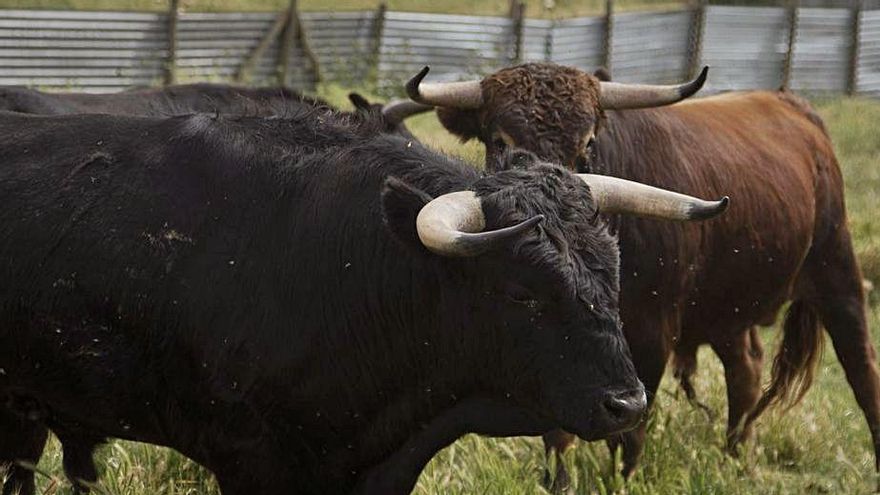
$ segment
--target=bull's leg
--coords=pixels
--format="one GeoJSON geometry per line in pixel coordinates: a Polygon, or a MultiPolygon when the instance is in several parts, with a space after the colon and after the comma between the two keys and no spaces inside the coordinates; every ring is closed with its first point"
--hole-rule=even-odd
{"type": "Polygon", "coordinates": [[[676,347],[673,358],[674,376],[678,381],[688,400],[693,403],[696,399],[696,393],[692,383],[692,378],[696,371],[697,367],[697,345],[680,345],[676,347]]]}
{"type": "Polygon", "coordinates": [[[697,399],[696,392],[693,386],[692,380],[697,368],[697,360],[698,344],[694,342],[680,342],[673,354],[673,359],[674,375],[679,381],[679,383],[688,401],[691,405],[704,411],[710,421],[715,420],[715,414],[709,406],[701,402],[697,399]]]}
{"type": "Polygon", "coordinates": [[[91,438],[84,438],[77,436],[66,436],[59,433],[59,438],[62,443],[63,455],[63,466],[66,476],[73,485],[75,493],[89,493],[89,486],[97,483],[98,476],[92,456],[95,446],[99,443],[99,439],[91,438]]]}
{"type": "Polygon", "coordinates": [[[553,494],[563,493],[570,488],[571,480],[563,461],[563,455],[569,448],[573,446],[576,440],[576,436],[562,430],[554,430],[543,435],[546,456],[548,465],[545,469],[543,484],[553,494]],[[555,476],[550,474],[550,464],[551,456],[555,456],[555,476]]]}
{"type": "Polygon", "coordinates": [[[7,469],[6,480],[2,487],[2,495],[11,495],[15,494],[30,495],[35,494],[34,472],[22,466],[18,463],[26,463],[36,465],[40,458],[49,433],[46,428],[37,423],[15,414],[0,406],[0,471],[5,465],[7,469]]]}
{"type": "Polygon", "coordinates": [[[723,363],[727,388],[728,410],[727,445],[728,452],[736,454],[738,445],[751,436],[751,423],[745,424],[746,415],[756,406],[761,394],[761,373],[763,361],[763,350],[756,327],[743,330],[723,333],[719,339],[711,343],[713,349],[723,363]]]}
{"type": "Polygon", "coordinates": [[[865,314],[862,278],[853,253],[848,231],[843,226],[835,238],[817,254],[812,254],[807,267],[814,290],[817,294],[816,310],[831,339],[839,361],[844,368],[845,374],[857,401],[865,416],[871,433],[875,454],[875,468],[880,472],[880,377],[878,373],[875,350],[872,345],[865,314]]]}

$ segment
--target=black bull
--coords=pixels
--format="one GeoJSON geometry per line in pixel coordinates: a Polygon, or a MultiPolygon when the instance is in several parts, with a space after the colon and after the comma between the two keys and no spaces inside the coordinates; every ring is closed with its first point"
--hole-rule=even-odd
{"type": "MultiPolygon", "coordinates": [[[[7,113],[0,120],[0,404],[0,463],[37,461],[48,427],[61,439],[68,477],[93,482],[92,449],[110,436],[173,447],[213,471],[224,494],[281,493],[295,487],[302,493],[402,493],[410,490],[423,466],[435,452],[468,431],[494,435],[535,435],[557,426],[592,440],[633,425],[644,408],[644,397],[623,339],[617,314],[618,272],[616,242],[599,219],[589,187],[571,173],[547,164],[489,175],[384,131],[382,124],[359,121],[320,109],[301,109],[286,119],[222,118],[200,115],[168,119],[92,116],[41,117],[7,113]],[[434,196],[474,190],[493,254],[455,259],[426,250],[415,218],[434,196]]],[[[4,491],[33,492],[33,476],[14,466],[4,491]]],[[[460,234],[472,252],[476,234],[460,234]]]]}
{"type": "MultiPolygon", "coordinates": [[[[311,107],[328,109],[333,108],[323,99],[303,95],[286,87],[251,88],[221,84],[199,83],[184,85],[174,85],[157,88],[140,88],[122,92],[93,94],[77,93],[49,93],[17,86],[0,87],[0,110],[46,115],[95,114],[154,116],[169,116],[199,113],[257,116],[284,116],[303,108],[311,107]]],[[[383,105],[370,102],[358,93],[351,93],[349,97],[356,111],[346,115],[362,119],[379,119],[384,125],[385,131],[414,139],[403,122],[406,117],[432,110],[431,106],[422,105],[406,100],[393,101],[383,105]]]]}
{"type": "Polygon", "coordinates": [[[329,106],[323,100],[305,96],[293,90],[283,87],[255,88],[239,87],[221,84],[201,83],[169,86],[160,88],[139,88],[121,92],[101,94],[73,93],[48,93],[17,86],[0,87],[0,110],[34,114],[53,115],[96,113],[119,115],[167,116],[201,112],[257,116],[283,115],[287,111],[300,105],[315,106],[329,106]]]}
{"type": "MultiPolygon", "coordinates": [[[[329,111],[333,108],[323,99],[303,95],[286,87],[251,88],[222,84],[200,83],[184,85],[175,85],[158,88],[141,88],[115,93],[86,94],[77,92],[65,93],[49,93],[18,86],[0,87],[0,110],[43,115],[94,114],[156,116],[186,115],[194,113],[208,113],[218,115],[283,116],[311,108],[329,111]]],[[[351,93],[350,98],[356,112],[340,112],[354,120],[370,120],[381,125],[386,132],[414,139],[403,122],[406,117],[433,109],[407,100],[396,101],[383,105],[370,102],[357,93],[351,93]]],[[[38,458],[44,446],[35,438],[46,437],[32,432],[27,434],[29,447],[25,449],[28,458],[38,458]]],[[[70,452],[65,461],[76,463],[75,454],[70,452]]],[[[10,433],[9,442],[18,442],[18,438],[10,433]]],[[[31,477],[30,472],[22,471],[20,476],[31,477]]],[[[8,489],[2,495],[7,495],[8,489]]]]}

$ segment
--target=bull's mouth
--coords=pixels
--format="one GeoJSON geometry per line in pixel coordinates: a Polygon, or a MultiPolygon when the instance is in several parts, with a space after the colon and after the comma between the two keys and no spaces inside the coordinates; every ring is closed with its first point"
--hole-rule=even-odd
{"type": "Polygon", "coordinates": [[[602,398],[595,401],[593,406],[586,411],[582,410],[578,418],[562,428],[576,435],[586,441],[598,440],[629,431],[637,427],[646,418],[647,408],[647,401],[644,389],[641,385],[635,388],[624,390],[613,390],[604,392],[602,398]]]}

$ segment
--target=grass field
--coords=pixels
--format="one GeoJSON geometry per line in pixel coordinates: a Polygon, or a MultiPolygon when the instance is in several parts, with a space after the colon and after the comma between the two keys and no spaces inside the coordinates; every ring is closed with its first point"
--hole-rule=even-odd
{"type": "MultiPolygon", "coordinates": [[[[696,387],[701,397],[718,416],[713,420],[684,401],[668,375],[659,392],[657,406],[650,420],[649,438],[641,469],[627,485],[610,473],[610,460],[603,444],[582,444],[567,456],[577,493],[678,494],[842,494],[871,492],[876,484],[868,430],[832,351],[825,352],[813,387],[803,403],[784,415],[769,412],[758,423],[756,440],[751,441],[739,459],[723,454],[725,406],[723,374],[719,361],[707,350],[703,350],[696,387]]],[[[880,197],[880,140],[876,134],[880,120],[880,102],[860,99],[838,99],[816,102],[831,131],[847,180],[850,221],[866,277],[880,283],[880,223],[876,216],[880,197]]],[[[498,440],[468,436],[441,452],[422,474],[416,494],[529,494],[542,492],[538,484],[543,465],[543,451],[539,439],[525,438],[498,440]]],[[[170,450],[117,441],[100,449],[98,457],[102,474],[98,493],[127,495],[216,494],[217,489],[208,473],[170,450]]],[[[462,146],[442,130],[432,114],[414,118],[411,127],[420,138],[434,146],[475,161],[481,153],[477,145],[462,146]]],[[[43,494],[68,494],[71,488],[62,480],[60,448],[54,440],[40,466],[39,484],[43,494]]],[[[876,343],[880,342],[880,299],[874,290],[869,315],[876,343]]],[[[323,95],[341,104],[345,93],[339,88],[327,88],[323,95]]],[[[762,336],[771,348],[777,333],[767,329],[762,336]]]]}

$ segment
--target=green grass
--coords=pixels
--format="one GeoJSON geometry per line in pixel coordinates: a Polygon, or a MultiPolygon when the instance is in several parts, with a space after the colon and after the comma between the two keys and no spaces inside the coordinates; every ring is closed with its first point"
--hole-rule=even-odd
{"type": "MultiPolygon", "coordinates": [[[[721,363],[706,348],[700,352],[701,366],[695,383],[700,396],[718,416],[712,421],[685,401],[668,375],[664,380],[650,424],[649,437],[640,470],[626,488],[611,472],[607,450],[602,443],[582,444],[566,456],[578,494],[626,493],[631,494],[817,494],[870,493],[875,485],[873,458],[867,428],[833,352],[824,353],[815,384],[802,403],[784,415],[770,412],[757,423],[757,438],[748,443],[741,457],[735,460],[721,451],[724,442],[725,392],[721,363]]],[[[880,118],[880,101],[840,98],[816,103],[832,134],[846,179],[851,228],[866,277],[880,283],[880,223],[875,219],[880,191],[880,141],[876,134],[880,118]]],[[[499,440],[468,436],[438,454],[421,475],[416,494],[525,494],[542,493],[538,483],[543,467],[543,451],[539,439],[521,438],[499,440]]],[[[99,450],[101,493],[127,495],[218,494],[211,476],[196,465],[170,450],[125,442],[115,442],[99,450]]],[[[425,115],[412,120],[410,127],[425,142],[479,163],[482,151],[473,144],[462,146],[444,131],[432,115],[425,115]]],[[[62,479],[60,449],[54,440],[40,465],[40,488],[45,494],[68,494],[72,491],[62,479]]],[[[880,341],[880,303],[875,290],[869,316],[876,346],[880,341]]],[[[344,87],[323,87],[320,94],[338,104],[347,104],[344,87]]],[[[772,347],[777,335],[773,330],[763,331],[765,343],[772,347]]]]}
{"type": "MultiPolygon", "coordinates": [[[[150,11],[162,11],[168,8],[168,0],[3,0],[2,8],[150,11]]],[[[509,0],[384,0],[390,10],[422,12],[482,15],[507,15],[509,8],[509,0]]],[[[527,2],[526,16],[542,18],[563,18],[584,15],[604,14],[605,0],[533,0],[527,2]]],[[[181,6],[186,11],[209,12],[218,11],[277,11],[288,6],[290,0],[181,0],[181,6]]],[[[382,0],[339,0],[329,3],[325,0],[299,0],[300,9],[304,11],[341,10],[375,10],[382,0]]],[[[662,10],[683,7],[686,3],[682,0],[616,0],[615,9],[624,11],[653,9],[662,10]]]]}

